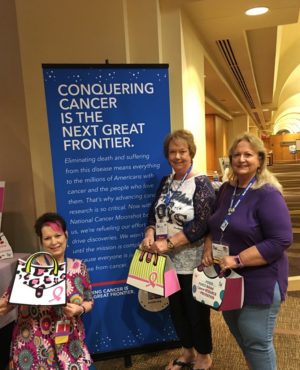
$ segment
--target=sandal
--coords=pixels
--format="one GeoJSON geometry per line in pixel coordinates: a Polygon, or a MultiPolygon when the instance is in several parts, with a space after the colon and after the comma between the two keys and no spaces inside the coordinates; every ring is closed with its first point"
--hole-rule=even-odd
{"type": "Polygon", "coordinates": [[[187,362],[181,361],[177,359],[176,359],[172,362],[172,366],[171,364],[172,368],[173,366],[177,366],[181,367],[182,370],[184,369],[188,369],[191,370],[192,368],[192,362],[187,362]]]}

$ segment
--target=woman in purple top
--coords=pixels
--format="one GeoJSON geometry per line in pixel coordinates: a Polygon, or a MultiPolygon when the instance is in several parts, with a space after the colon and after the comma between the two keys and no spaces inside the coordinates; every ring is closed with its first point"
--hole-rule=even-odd
{"type": "Polygon", "coordinates": [[[210,233],[206,240],[202,261],[204,265],[210,265],[218,252],[225,246],[223,254],[218,255],[221,270],[238,269],[238,273],[244,277],[244,304],[242,309],[223,312],[224,319],[243,352],[250,369],[257,370],[276,370],[276,356],[273,344],[273,332],[277,315],[279,311],[281,302],[285,299],[288,277],[288,261],[286,250],[292,243],[292,230],[289,212],[282,194],[282,188],[274,175],[270,173],[266,166],[266,151],[262,141],[252,134],[244,133],[235,139],[229,151],[230,167],[227,181],[221,187],[218,194],[215,211],[209,221],[209,227],[210,233]]]}

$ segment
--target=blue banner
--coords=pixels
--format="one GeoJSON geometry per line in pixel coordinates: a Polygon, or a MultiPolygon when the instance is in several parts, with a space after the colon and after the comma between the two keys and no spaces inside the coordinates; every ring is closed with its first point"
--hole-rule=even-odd
{"type": "Polygon", "coordinates": [[[92,284],[95,301],[94,309],[85,319],[88,346],[93,354],[116,351],[177,340],[167,309],[157,312],[147,311],[139,302],[136,289],[127,285],[126,280],[130,261],[134,251],[143,237],[149,207],[154,198],[155,192],[162,176],[170,173],[170,168],[163,156],[163,140],[170,131],[168,69],[166,65],[63,65],[44,65],[43,69],[57,209],[65,218],[68,224],[69,236],[67,256],[84,260],[87,264],[92,284]]]}

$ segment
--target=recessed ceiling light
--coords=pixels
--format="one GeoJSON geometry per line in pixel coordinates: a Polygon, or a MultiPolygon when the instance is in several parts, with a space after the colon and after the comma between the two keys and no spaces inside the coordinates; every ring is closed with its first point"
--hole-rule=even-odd
{"type": "Polygon", "coordinates": [[[269,8],[265,7],[257,7],[249,9],[245,12],[246,15],[251,16],[261,15],[267,13],[269,10],[269,8]]]}

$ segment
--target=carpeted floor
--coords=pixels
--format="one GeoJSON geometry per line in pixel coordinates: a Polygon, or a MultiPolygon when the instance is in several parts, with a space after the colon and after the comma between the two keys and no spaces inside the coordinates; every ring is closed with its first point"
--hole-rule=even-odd
{"type": "MultiPolygon", "coordinates": [[[[274,339],[277,355],[278,370],[295,370],[300,369],[300,298],[289,294],[286,301],[282,306],[277,322],[274,339]]],[[[214,343],[213,360],[213,365],[212,370],[247,370],[247,367],[240,351],[228,330],[221,313],[212,311],[213,343],[214,343]]],[[[163,370],[165,366],[169,361],[178,357],[181,349],[167,350],[132,356],[132,370],[163,370]]],[[[124,361],[123,357],[118,359],[99,361],[95,364],[98,370],[116,370],[125,369],[124,361]]]]}

